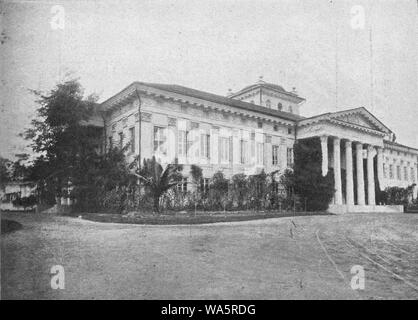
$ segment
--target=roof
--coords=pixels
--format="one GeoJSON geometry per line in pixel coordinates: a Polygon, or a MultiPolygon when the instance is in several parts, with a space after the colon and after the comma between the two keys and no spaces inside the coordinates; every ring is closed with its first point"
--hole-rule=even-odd
{"type": "Polygon", "coordinates": [[[398,147],[403,148],[414,151],[418,152],[418,149],[416,148],[411,147],[395,142],[387,140],[384,140],[384,144],[386,144],[390,146],[398,147]]]}
{"type": "Polygon", "coordinates": [[[240,95],[245,92],[260,88],[263,88],[271,90],[282,93],[286,95],[292,96],[292,97],[297,99],[301,102],[306,100],[295,93],[294,92],[286,91],[283,87],[276,84],[264,82],[265,81],[260,81],[256,83],[245,87],[237,92],[232,94],[231,97],[234,97],[240,95]]]}
{"type": "Polygon", "coordinates": [[[303,124],[308,124],[317,119],[329,119],[340,116],[341,115],[349,113],[360,113],[364,115],[376,125],[380,128],[381,131],[386,133],[388,134],[393,132],[377,118],[369,111],[365,108],[363,107],[359,107],[357,108],[353,108],[335,112],[330,112],[317,115],[307,118],[300,120],[303,124]]]}
{"type": "Polygon", "coordinates": [[[281,118],[286,120],[297,121],[305,118],[304,117],[291,113],[267,108],[250,103],[206,92],[178,85],[172,84],[149,83],[143,82],[134,82],[120,92],[105,101],[101,104],[102,106],[107,103],[113,98],[134,86],[134,87],[138,85],[186,96],[200,99],[211,102],[230,106],[246,110],[260,113],[281,118]]]}

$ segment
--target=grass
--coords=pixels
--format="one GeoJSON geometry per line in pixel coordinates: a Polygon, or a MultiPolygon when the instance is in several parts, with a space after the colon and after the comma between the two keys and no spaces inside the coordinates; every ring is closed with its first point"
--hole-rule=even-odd
{"type": "Polygon", "coordinates": [[[261,219],[268,219],[282,217],[304,216],[321,215],[330,215],[329,213],[323,212],[265,212],[243,211],[237,212],[209,212],[185,213],[155,214],[135,214],[134,216],[117,214],[102,214],[94,213],[82,214],[82,218],[88,220],[100,222],[137,224],[164,225],[185,225],[202,224],[222,222],[247,221],[261,219]]]}

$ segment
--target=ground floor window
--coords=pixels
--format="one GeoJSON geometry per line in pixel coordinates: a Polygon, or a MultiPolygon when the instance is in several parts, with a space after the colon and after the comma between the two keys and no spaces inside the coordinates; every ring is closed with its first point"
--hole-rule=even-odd
{"type": "Polygon", "coordinates": [[[177,191],[182,192],[187,192],[187,185],[188,183],[187,178],[182,178],[181,182],[177,184],[177,191]]]}
{"type": "Polygon", "coordinates": [[[202,178],[201,180],[200,187],[200,191],[205,194],[207,194],[209,192],[210,180],[209,178],[202,178]]]}
{"type": "Polygon", "coordinates": [[[287,166],[292,166],[292,165],[294,161],[294,157],[293,148],[287,148],[287,166]]]}

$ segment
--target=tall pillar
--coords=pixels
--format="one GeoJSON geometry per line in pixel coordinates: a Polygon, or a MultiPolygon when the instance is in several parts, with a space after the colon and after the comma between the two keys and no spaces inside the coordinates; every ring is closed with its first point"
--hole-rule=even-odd
{"type": "Polygon", "coordinates": [[[326,176],[328,172],[328,137],[326,136],[322,136],[320,137],[321,143],[322,161],[322,176],[326,176]]]}
{"type": "Polygon", "coordinates": [[[358,205],[365,205],[365,191],[364,180],[363,159],[363,145],[360,143],[356,143],[356,161],[357,183],[357,201],[358,205]]]}
{"type": "Polygon", "coordinates": [[[347,205],[354,205],[354,199],[353,180],[353,168],[352,157],[353,159],[352,152],[352,142],[350,141],[346,141],[345,143],[345,147],[346,169],[346,195],[347,205]]]}
{"type": "Polygon", "coordinates": [[[379,147],[377,149],[377,169],[378,179],[381,191],[383,188],[384,190],[384,184],[383,165],[383,148],[379,147]]]}
{"type": "Polygon", "coordinates": [[[342,194],[341,173],[341,168],[340,164],[341,160],[340,153],[340,138],[335,138],[333,139],[334,153],[334,175],[335,189],[335,194],[334,198],[335,200],[335,204],[340,205],[342,204],[342,194]]]}
{"type": "Polygon", "coordinates": [[[368,205],[375,205],[375,191],[374,172],[373,157],[374,147],[370,145],[369,145],[367,149],[367,167],[368,187],[368,205]]]}

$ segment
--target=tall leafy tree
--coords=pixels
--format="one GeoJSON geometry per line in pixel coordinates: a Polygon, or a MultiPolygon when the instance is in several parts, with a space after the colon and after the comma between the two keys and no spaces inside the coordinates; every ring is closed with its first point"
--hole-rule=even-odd
{"type": "Polygon", "coordinates": [[[32,150],[40,155],[34,162],[32,169],[31,176],[37,180],[48,180],[47,186],[55,188],[58,194],[62,188],[67,186],[69,181],[74,185],[84,185],[89,182],[86,174],[87,167],[94,163],[98,156],[96,149],[101,137],[101,128],[85,125],[94,112],[96,97],[92,95],[86,98],[83,97],[83,89],[77,79],[70,79],[58,84],[48,94],[37,91],[31,91],[38,97],[36,101],[39,105],[36,118],[32,120],[30,128],[24,132],[24,137],[32,142],[32,150]]]}
{"type": "Polygon", "coordinates": [[[326,176],[322,176],[321,163],[322,159],[320,142],[319,138],[313,138],[311,139],[300,140],[295,143],[294,150],[295,159],[294,164],[293,171],[287,171],[282,179],[287,190],[288,191],[292,190],[300,197],[302,201],[306,201],[307,210],[312,211],[319,211],[327,209],[335,191],[334,186],[333,171],[329,170],[326,176]]]}

